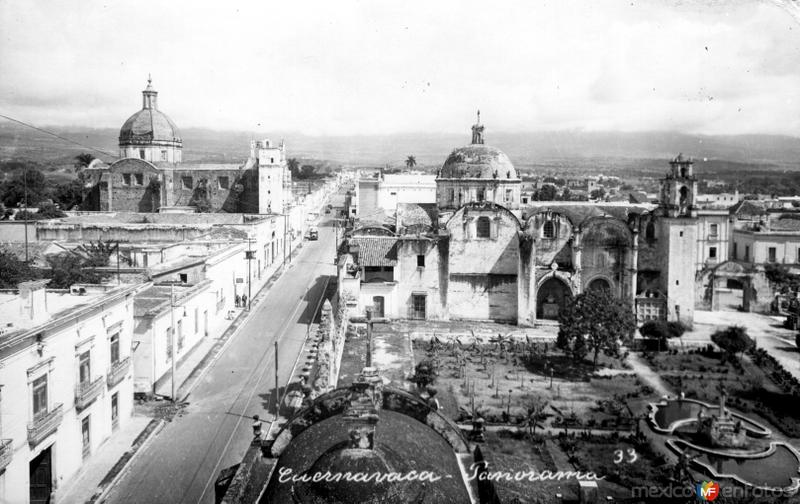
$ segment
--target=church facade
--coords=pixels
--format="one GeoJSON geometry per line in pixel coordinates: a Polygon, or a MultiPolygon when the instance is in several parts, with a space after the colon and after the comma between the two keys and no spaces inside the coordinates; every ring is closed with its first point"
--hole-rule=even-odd
{"type": "Polygon", "coordinates": [[[252,141],[248,160],[242,164],[186,164],[182,162],[183,141],[176,125],[158,106],[158,94],[149,78],[147,86],[142,93],[142,108],[125,121],[119,133],[119,159],[108,166],[94,163],[86,170],[90,181],[84,205],[85,210],[108,211],[157,212],[177,208],[208,212],[249,213],[281,213],[285,211],[287,189],[291,183],[284,143],[275,145],[269,140],[252,141]]]}
{"type": "Polygon", "coordinates": [[[498,149],[483,144],[483,124],[474,124],[471,145],[453,150],[437,173],[437,201],[435,205],[398,204],[394,226],[366,224],[354,229],[339,252],[339,284],[341,293],[355,313],[362,314],[371,306],[375,316],[391,318],[493,320],[529,325],[544,319],[555,320],[570,298],[588,289],[607,289],[634,305],[639,320],[658,319],[680,320],[692,324],[695,304],[695,269],[688,265],[695,265],[697,214],[694,201],[697,183],[691,160],[678,156],[670,162],[670,169],[663,181],[660,205],[577,202],[536,202],[525,205],[520,204],[521,180],[508,157],[498,149]]]}

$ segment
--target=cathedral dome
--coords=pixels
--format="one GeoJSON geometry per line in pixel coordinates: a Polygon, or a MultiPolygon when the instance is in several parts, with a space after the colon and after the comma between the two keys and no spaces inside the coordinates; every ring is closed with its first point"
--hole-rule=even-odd
{"type": "Polygon", "coordinates": [[[181,144],[180,134],[176,125],[167,115],[157,109],[157,93],[153,88],[149,78],[147,87],[143,92],[143,108],[127,119],[120,130],[119,139],[120,145],[132,144],[139,145],[153,143],[181,144]]]}
{"type": "Polygon", "coordinates": [[[474,144],[455,149],[448,157],[439,171],[437,178],[444,179],[464,179],[469,178],[492,179],[518,179],[517,173],[512,163],[506,154],[496,148],[481,144],[474,144]]]}
{"type": "Polygon", "coordinates": [[[483,132],[485,127],[480,123],[480,111],[477,112],[477,123],[472,126],[472,140],[471,144],[452,151],[437,174],[437,179],[511,179],[518,180],[517,172],[507,155],[498,149],[484,144],[483,132]]]}
{"type": "Polygon", "coordinates": [[[163,113],[154,109],[142,109],[133,115],[125,122],[120,131],[119,139],[120,143],[127,142],[135,143],[144,142],[180,142],[181,138],[177,127],[173,121],[163,113]]]}

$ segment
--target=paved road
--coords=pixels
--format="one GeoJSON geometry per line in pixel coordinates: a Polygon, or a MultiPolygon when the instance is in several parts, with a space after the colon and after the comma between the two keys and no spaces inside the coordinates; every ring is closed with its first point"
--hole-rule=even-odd
{"type": "Polygon", "coordinates": [[[107,503],[214,503],[214,482],[220,470],[240,462],[252,437],[250,416],[257,414],[266,418],[274,409],[274,340],[279,340],[279,378],[281,385],[285,385],[304,340],[308,324],[322,295],[326,276],[334,275],[334,228],[322,222],[318,241],[307,242],[288,270],[272,287],[233,340],[195,386],[188,398],[189,404],[183,415],[176,418],[161,431],[132,462],[129,471],[108,495],[107,503]]]}
{"type": "Polygon", "coordinates": [[[791,373],[800,381],[800,355],[794,341],[795,332],[782,327],[783,317],[775,317],[761,314],[732,311],[723,312],[695,311],[695,329],[692,333],[692,337],[702,338],[706,337],[710,340],[710,334],[718,329],[733,325],[740,325],[746,328],[750,336],[754,338],[758,346],[765,349],[774,357],[791,373]]]}

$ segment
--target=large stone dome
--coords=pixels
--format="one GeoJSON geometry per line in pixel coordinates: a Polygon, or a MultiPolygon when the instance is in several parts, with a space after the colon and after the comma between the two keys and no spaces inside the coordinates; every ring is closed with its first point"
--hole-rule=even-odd
{"type": "Polygon", "coordinates": [[[131,116],[127,119],[120,130],[119,141],[121,146],[128,144],[140,145],[151,143],[161,144],[166,143],[174,145],[182,143],[178,129],[174,122],[165,114],[158,109],[157,102],[158,92],[152,87],[152,81],[149,77],[146,89],[142,91],[142,109],[131,116]]]}
{"type": "Polygon", "coordinates": [[[469,178],[490,179],[519,179],[516,170],[507,155],[498,149],[484,144],[473,144],[455,149],[448,157],[439,171],[437,178],[442,179],[465,179],[469,178]]]}
{"type": "Polygon", "coordinates": [[[130,116],[123,125],[120,131],[119,138],[119,143],[160,142],[181,142],[180,134],[176,125],[167,115],[160,111],[155,109],[143,109],[130,116]]]}

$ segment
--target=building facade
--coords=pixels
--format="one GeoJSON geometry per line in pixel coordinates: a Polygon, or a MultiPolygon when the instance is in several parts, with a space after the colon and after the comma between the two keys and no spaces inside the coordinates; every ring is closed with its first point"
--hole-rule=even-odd
{"type": "Polygon", "coordinates": [[[100,445],[125,425],[133,413],[133,393],[131,348],[133,333],[133,301],[138,287],[124,286],[115,287],[75,285],[70,293],[48,291],[45,287],[46,281],[33,281],[20,284],[19,294],[0,294],[0,310],[4,315],[6,325],[0,333],[0,367],[2,371],[2,390],[0,401],[0,501],[20,503],[58,501],[59,491],[93,455],[100,445]]]}
{"type": "Polygon", "coordinates": [[[142,93],[142,109],[131,116],[121,127],[119,137],[119,159],[110,165],[92,164],[86,171],[90,181],[84,201],[83,210],[108,211],[157,212],[174,207],[187,208],[201,212],[256,213],[284,213],[289,200],[285,195],[290,193],[291,177],[286,161],[286,151],[283,142],[276,146],[268,139],[251,142],[249,158],[242,164],[186,164],[182,162],[182,140],[176,124],[158,108],[157,93],[148,78],[148,85],[142,93]]]}
{"type": "Polygon", "coordinates": [[[484,125],[474,124],[471,146],[457,149],[446,159],[437,177],[437,203],[432,209],[422,205],[398,205],[394,225],[365,225],[352,231],[339,262],[340,287],[345,300],[356,313],[363,313],[367,306],[375,306],[375,313],[391,318],[499,320],[528,326],[544,319],[556,320],[569,299],[588,289],[607,289],[632,303],[640,320],[655,319],[681,320],[691,324],[695,306],[695,270],[684,265],[696,263],[697,245],[696,181],[691,160],[678,156],[670,162],[670,171],[662,182],[662,204],[643,204],[575,202],[533,202],[523,206],[519,203],[521,182],[510,160],[502,152],[483,143],[484,125]]]}

